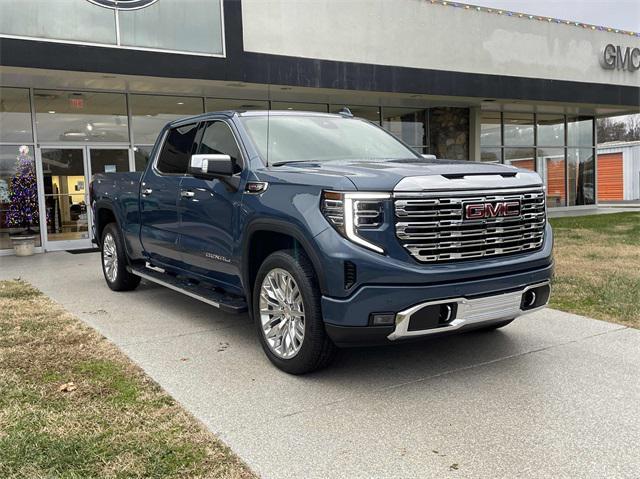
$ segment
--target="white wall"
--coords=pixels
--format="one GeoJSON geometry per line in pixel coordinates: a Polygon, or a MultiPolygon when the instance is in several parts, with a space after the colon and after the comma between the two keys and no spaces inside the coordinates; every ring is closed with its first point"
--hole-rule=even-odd
{"type": "Polygon", "coordinates": [[[602,50],[607,43],[640,48],[640,37],[604,32],[566,25],[433,4],[426,0],[242,0],[244,48],[248,51],[321,59],[455,71],[635,86],[640,85],[640,71],[604,70],[600,64],[602,50]]]}

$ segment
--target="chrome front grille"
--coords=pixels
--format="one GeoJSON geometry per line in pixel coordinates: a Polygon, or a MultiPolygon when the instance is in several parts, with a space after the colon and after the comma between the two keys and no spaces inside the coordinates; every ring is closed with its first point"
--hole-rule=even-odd
{"type": "Polygon", "coordinates": [[[545,196],[542,187],[513,190],[483,191],[469,193],[459,192],[417,193],[396,193],[395,200],[396,235],[406,250],[417,260],[424,263],[441,263],[513,254],[542,248],[546,219],[545,196]],[[464,205],[469,204],[494,204],[513,201],[520,201],[520,214],[516,216],[503,216],[474,220],[464,219],[464,205]]]}

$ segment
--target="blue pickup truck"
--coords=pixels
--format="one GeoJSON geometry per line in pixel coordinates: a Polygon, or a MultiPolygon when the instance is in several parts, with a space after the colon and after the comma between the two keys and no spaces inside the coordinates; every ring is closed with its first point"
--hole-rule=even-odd
{"type": "Polygon", "coordinates": [[[297,375],[327,366],[338,347],[398,341],[476,329],[492,330],[504,326],[520,315],[543,308],[548,302],[553,271],[552,232],[546,218],[545,193],[539,174],[511,166],[435,159],[418,153],[381,127],[346,112],[340,114],[282,111],[232,111],[212,113],[174,121],[161,131],[144,173],[95,174],[90,187],[94,235],[102,251],[102,266],[107,285],[114,291],[133,290],[142,279],[173,289],[228,312],[250,314],[266,355],[280,369],[297,375]]]}

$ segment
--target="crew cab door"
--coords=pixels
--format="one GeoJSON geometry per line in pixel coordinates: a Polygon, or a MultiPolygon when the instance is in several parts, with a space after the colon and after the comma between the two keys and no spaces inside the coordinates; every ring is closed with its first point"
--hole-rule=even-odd
{"type": "Polygon", "coordinates": [[[188,175],[183,178],[180,187],[179,211],[180,215],[181,237],[180,242],[183,253],[183,260],[190,272],[212,281],[227,289],[241,291],[240,268],[235,259],[236,239],[235,235],[242,198],[242,192],[240,188],[240,178],[243,166],[241,150],[230,125],[221,119],[202,123],[196,154],[225,154],[231,157],[233,164],[233,176],[207,180],[188,175]]]}
{"type": "Polygon", "coordinates": [[[195,146],[195,139],[198,123],[191,123],[174,127],[165,132],[164,141],[157,156],[147,168],[141,182],[140,199],[141,225],[141,242],[146,255],[152,262],[172,266],[181,267],[182,257],[179,247],[180,224],[178,210],[180,183],[186,173],[189,160],[195,146]]]}

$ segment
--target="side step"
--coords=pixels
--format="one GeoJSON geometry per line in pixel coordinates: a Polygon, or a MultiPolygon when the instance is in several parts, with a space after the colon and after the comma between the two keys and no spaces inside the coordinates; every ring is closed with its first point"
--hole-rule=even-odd
{"type": "Polygon", "coordinates": [[[243,298],[229,295],[197,284],[190,283],[186,280],[163,273],[161,268],[151,267],[137,268],[130,268],[130,272],[144,279],[176,291],[230,313],[243,313],[247,311],[247,306],[246,302],[243,298]]]}

